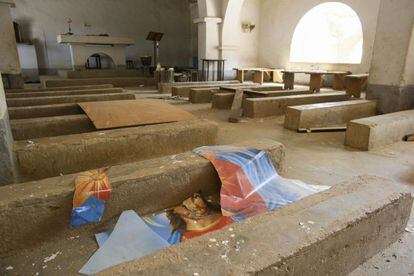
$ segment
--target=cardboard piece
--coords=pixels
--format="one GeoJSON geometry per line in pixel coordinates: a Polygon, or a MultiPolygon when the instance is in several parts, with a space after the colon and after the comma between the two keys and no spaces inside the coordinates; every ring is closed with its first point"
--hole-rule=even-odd
{"type": "Polygon", "coordinates": [[[106,129],[122,127],[155,124],[180,121],[194,119],[193,115],[179,108],[169,104],[161,100],[121,100],[119,101],[84,102],[78,104],[83,110],[93,123],[97,129],[106,129]]]}

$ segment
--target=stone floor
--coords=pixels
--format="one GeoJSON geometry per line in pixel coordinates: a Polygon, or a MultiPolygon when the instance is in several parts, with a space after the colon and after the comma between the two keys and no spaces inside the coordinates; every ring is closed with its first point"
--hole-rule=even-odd
{"type": "MultiPolygon", "coordinates": [[[[227,123],[229,111],[210,110],[210,104],[190,104],[181,100],[167,100],[176,104],[200,118],[205,118],[215,121],[219,124],[219,143],[228,144],[243,140],[255,138],[269,138],[283,143],[286,148],[286,163],[284,176],[299,179],[311,184],[334,185],[354,176],[368,174],[382,176],[405,184],[414,192],[414,143],[405,143],[401,142],[383,149],[370,152],[363,152],[354,150],[343,145],[345,132],[319,133],[297,133],[283,128],[283,116],[260,119],[250,119],[238,124],[227,123]]],[[[414,233],[406,232],[400,240],[359,267],[350,275],[414,275],[414,233]]],[[[34,263],[34,270],[24,269],[25,275],[33,275],[37,272],[41,275],[54,275],[66,266],[71,266],[72,272],[78,266],[77,261],[65,259],[65,250],[83,250],[76,248],[70,237],[64,243],[67,247],[44,246],[37,251],[37,259],[33,259],[34,252],[23,252],[19,258],[21,262],[34,263]],[[44,264],[43,259],[58,251],[62,253],[54,260],[44,264]]],[[[128,88],[136,92],[137,98],[157,96],[156,91],[141,87],[134,89],[128,88]]],[[[0,276],[8,265],[17,266],[16,259],[12,264],[3,259],[0,268],[0,276]]],[[[11,276],[17,272],[17,268],[9,271],[11,276]]],[[[414,226],[414,215],[409,223],[414,226]]]]}

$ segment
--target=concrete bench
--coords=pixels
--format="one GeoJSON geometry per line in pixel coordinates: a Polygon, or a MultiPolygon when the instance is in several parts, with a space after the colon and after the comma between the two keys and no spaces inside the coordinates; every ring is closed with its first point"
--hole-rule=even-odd
{"type": "Polygon", "coordinates": [[[124,87],[144,85],[155,85],[155,82],[153,78],[139,77],[117,77],[113,78],[98,78],[76,79],[53,79],[45,81],[45,87],[55,87],[68,86],[77,85],[75,86],[84,85],[92,85],[107,84],[111,84],[116,87],[124,87]]]}
{"type": "MultiPolygon", "coordinates": [[[[207,196],[219,192],[220,186],[220,180],[214,168],[208,160],[189,151],[184,153],[131,163],[112,166],[107,173],[113,188],[112,194],[106,205],[105,213],[100,225],[104,225],[116,218],[125,210],[133,209],[142,215],[157,211],[177,205],[195,193],[201,191],[207,196]]],[[[97,224],[90,224],[74,229],[69,229],[70,216],[76,173],[63,176],[45,179],[34,182],[29,182],[0,187],[0,236],[0,254],[32,247],[61,235],[68,237],[82,234],[91,237],[96,233],[95,228],[97,224]]],[[[266,139],[258,139],[234,144],[238,146],[247,146],[266,151],[269,155],[273,164],[279,171],[283,171],[284,155],[284,148],[280,143],[266,139]]],[[[76,258],[81,266],[96,249],[92,248],[81,258],[76,258]]],[[[96,246],[95,241],[91,238],[91,243],[96,246]]],[[[64,254],[70,254],[67,250],[64,254]]]]}
{"type": "Polygon", "coordinates": [[[172,93],[172,87],[187,86],[197,87],[204,86],[216,86],[228,84],[240,84],[240,82],[236,80],[230,80],[228,81],[208,81],[188,82],[184,82],[164,83],[159,83],[159,88],[158,86],[159,93],[163,93],[168,94],[172,93]]]}
{"type": "Polygon", "coordinates": [[[267,75],[270,80],[270,82],[279,82],[280,80],[281,69],[269,68],[234,68],[232,69],[236,71],[236,79],[241,82],[245,82],[245,75],[248,71],[252,71],[253,73],[253,82],[257,83],[262,84],[264,83],[265,75],[267,75]]]}
{"type": "Polygon", "coordinates": [[[339,184],[325,191],[267,213],[253,217],[199,237],[159,251],[153,254],[105,270],[98,275],[170,275],[173,270],[176,275],[192,275],[196,273],[200,275],[346,275],[370,258],[385,249],[401,237],[409,219],[413,201],[409,191],[403,186],[386,179],[370,176],[360,176],[339,184]]]}
{"type": "Polygon", "coordinates": [[[8,111],[10,119],[25,119],[42,117],[57,116],[71,115],[82,114],[84,113],[77,103],[70,103],[68,104],[63,104],[41,105],[34,106],[12,107],[8,107],[8,111]]]}
{"type": "Polygon", "coordinates": [[[106,88],[102,89],[97,89],[75,90],[48,91],[41,92],[7,93],[6,96],[7,99],[16,98],[41,97],[54,96],[76,95],[97,94],[103,94],[122,93],[124,89],[120,88],[106,88]]]}
{"type": "MultiPolygon", "coordinates": [[[[302,95],[313,94],[313,92],[308,90],[287,90],[265,91],[257,91],[248,89],[244,90],[243,88],[244,94],[244,98],[259,98],[274,97],[278,97],[298,95],[302,95]]],[[[220,91],[212,96],[212,107],[216,109],[230,109],[234,98],[234,93],[223,92],[227,90],[218,90],[220,91]]]]}
{"type": "Polygon", "coordinates": [[[92,94],[88,95],[58,96],[38,97],[22,98],[12,98],[6,99],[7,105],[10,107],[32,106],[39,105],[61,104],[66,103],[73,103],[93,101],[99,101],[122,100],[128,100],[135,99],[134,94],[128,93],[113,93],[109,94],[92,94]]]}
{"type": "Polygon", "coordinates": [[[96,131],[96,129],[87,115],[83,114],[77,115],[57,116],[51,117],[10,120],[10,124],[14,140],[24,140],[45,137],[50,137],[63,135],[74,134],[96,131]]]}
{"type": "Polygon", "coordinates": [[[192,104],[203,103],[210,103],[212,100],[213,94],[219,92],[220,88],[221,87],[209,87],[205,88],[192,88],[190,89],[189,98],[189,102],[194,103],[192,104]]]}
{"type": "Polygon", "coordinates": [[[331,93],[322,93],[307,95],[281,96],[283,97],[256,98],[249,98],[244,101],[243,108],[243,112],[244,116],[252,118],[265,117],[270,116],[281,115],[285,114],[285,112],[288,106],[301,105],[308,104],[329,102],[342,101],[348,100],[350,98],[343,92],[333,92],[331,93]]]}
{"type": "MultiPolygon", "coordinates": [[[[189,97],[191,89],[196,88],[208,88],[213,89],[221,84],[217,83],[216,84],[200,85],[179,86],[172,86],[172,96],[189,97]]],[[[246,84],[234,83],[232,84],[226,84],[227,87],[239,88],[244,87],[254,87],[258,85],[256,84],[246,84]]]]}
{"type": "Polygon", "coordinates": [[[90,70],[59,70],[58,73],[60,76],[71,79],[92,78],[100,78],[123,77],[141,77],[142,75],[141,71],[135,70],[112,70],[108,69],[102,70],[100,69],[96,70],[92,70],[88,69],[90,70]]]}
{"type": "Polygon", "coordinates": [[[64,174],[73,173],[95,168],[138,161],[186,151],[199,146],[216,144],[217,124],[206,120],[192,120],[173,123],[124,128],[61,136],[33,139],[31,143],[20,141],[15,142],[14,149],[18,166],[24,180],[32,180],[64,174]]]}
{"type": "Polygon", "coordinates": [[[403,136],[414,131],[414,110],[407,110],[409,111],[404,111],[354,120],[348,123],[345,141],[345,145],[362,150],[370,150],[380,148],[397,142],[402,140],[403,136]]]}
{"type": "Polygon", "coordinates": [[[42,88],[34,88],[14,89],[6,89],[5,92],[8,93],[17,93],[38,92],[52,91],[71,90],[79,90],[96,89],[100,89],[111,88],[115,87],[111,84],[103,84],[99,85],[92,85],[72,86],[42,88]]]}
{"type": "Polygon", "coordinates": [[[350,97],[352,96],[356,98],[360,98],[361,97],[361,93],[368,80],[369,74],[351,74],[353,75],[349,75],[345,76],[346,87],[346,91],[347,93],[350,97]]]}
{"type": "Polygon", "coordinates": [[[305,105],[293,106],[289,106],[286,110],[286,114],[284,124],[285,128],[293,130],[301,130],[314,128],[333,127],[345,127],[349,121],[356,119],[373,116],[376,114],[376,101],[360,100],[349,100],[351,101],[346,101],[305,105]]]}

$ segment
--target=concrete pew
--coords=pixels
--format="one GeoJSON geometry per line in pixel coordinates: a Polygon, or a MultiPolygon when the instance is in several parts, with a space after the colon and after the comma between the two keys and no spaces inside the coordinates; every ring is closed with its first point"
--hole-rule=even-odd
{"type": "Polygon", "coordinates": [[[346,127],[346,124],[350,121],[356,119],[373,116],[376,114],[376,101],[360,100],[349,100],[351,101],[346,101],[305,105],[287,107],[284,125],[285,128],[293,130],[300,130],[325,127],[346,127]]]}
{"type": "MultiPolygon", "coordinates": [[[[287,90],[265,91],[257,91],[248,89],[244,91],[244,98],[256,98],[275,97],[279,97],[297,95],[302,95],[313,94],[313,92],[308,90],[287,90]]],[[[223,92],[227,90],[220,90],[218,93],[212,96],[212,107],[218,109],[230,109],[234,98],[234,93],[230,92],[223,92]]]]}
{"type": "Polygon", "coordinates": [[[334,92],[332,93],[322,93],[307,95],[281,96],[283,97],[256,98],[249,98],[244,101],[243,108],[243,115],[247,117],[254,118],[271,116],[280,115],[284,114],[288,106],[301,105],[308,104],[329,102],[342,101],[348,100],[350,98],[343,92],[334,92]]]}
{"type": "Polygon", "coordinates": [[[32,139],[32,144],[25,141],[16,141],[14,145],[14,151],[17,161],[17,165],[24,180],[31,180],[77,172],[95,168],[138,161],[186,151],[199,146],[216,144],[217,124],[206,120],[191,120],[179,122],[108,130],[61,136],[32,139]]]}
{"type": "Polygon", "coordinates": [[[345,141],[345,145],[362,150],[370,150],[380,148],[397,142],[402,140],[403,136],[414,131],[414,110],[407,110],[409,111],[404,111],[354,120],[348,123],[345,141]]]}
{"type": "Polygon", "coordinates": [[[73,103],[93,101],[98,101],[121,100],[128,100],[135,99],[134,94],[128,93],[113,93],[109,94],[92,94],[88,95],[58,96],[38,97],[22,98],[12,98],[6,99],[7,105],[10,107],[32,106],[39,105],[59,104],[68,103],[73,103]]]}
{"type": "Polygon", "coordinates": [[[76,90],[67,90],[55,91],[35,92],[13,93],[7,93],[6,96],[7,99],[16,98],[40,97],[55,96],[77,95],[96,94],[103,94],[120,93],[124,92],[122,88],[106,88],[102,89],[98,89],[76,90]]]}
{"type": "MultiPolygon", "coordinates": [[[[204,195],[210,195],[218,193],[221,183],[214,168],[208,160],[195,154],[192,150],[172,156],[168,156],[120,165],[111,166],[107,173],[113,188],[112,194],[106,205],[106,209],[102,221],[98,223],[86,225],[75,229],[69,229],[70,215],[76,174],[72,174],[30,182],[0,187],[0,236],[0,254],[32,247],[60,235],[71,236],[82,234],[93,237],[96,225],[104,225],[116,218],[125,210],[133,209],[142,215],[175,206],[196,192],[202,191],[204,195]]],[[[266,151],[279,172],[283,172],[284,154],[284,147],[280,143],[266,139],[257,139],[234,144],[238,146],[247,146],[266,151]]],[[[93,247],[90,252],[85,252],[84,260],[77,255],[76,259],[83,265],[95,249],[93,247]]],[[[97,246],[92,238],[93,246],[97,246]]],[[[71,252],[65,251],[66,256],[71,252]]]]}
{"type": "Polygon", "coordinates": [[[270,212],[253,217],[199,237],[161,250],[156,253],[110,268],[98,274],[102,276],[109,275],[171,275],[172,270],[176,275],[191,275],[195,273],[202,275],[347,275],[361,264],[398,240],[402,235],[409,219],[413,201],[411,194],[404,186],[386,179],[373,176],[360,176],[339,184],[326,191],[308,197],[270,212]]]}
{"type": "Polygon", "coordinates": [[[98,70],[94,70],[88,69],[90,70],[59,70],[58,73],[61,76],[65,78],[72,79],[95,78],[100,78],[123,77],[142,77],[142,73],[140,71],[132,69],[124,70],[113,70],[107,69],[103,70],[99,69],[98,70]]]}
{"type": "Polygon", "coordinates": [[[13,89],[6,89],[5,92],[8,93],[17,93],[38,92],[52,91],[71,90],[79,90],[96,89],[100,89],[111,88],[115,87],[111,84],[103,84],[99,85],[91,85],[71,86],[56,87],[42,88],[33,88],[13,89]]]}
{"type": "MultiPolygon", "coordinates": [[[[208,88],[213,89],[220,85],[217,84],[211,84],[207,85],[200,85],[194,86],[196,85],[182,86],[172,86],[172,96],[189,97],[191,89],[196,88],[208,88]]],[[[258,85],[256,84],[245,84],[236,83],[232,84],[226,84],[226,87],[241,88],[254,87],[258,85]]]]}
{"type": "Polygon", "coordinates": [[[63,104],[41,105],[34,106],[12,107],[8,107],[8,111],[10,119],[25,119],[42,117],[57,116],[71,115],[82,114],[84,113],[77,103],[70,103],[68,104],[63,104]]]}
{"type": "Polygon", "coordinates": [[[153,78],[141,77],[115,77],[111,78],[98,78],[76,79],[53,79],[45,81],[45,87],[55,87],[68,86],[77,85],[75,86],[84,85],[92,85],[107,84],[111,84],[116,87],[124,87],[144,85],[155,85],[155,82],[153,78]]]}
{"type": "Polygon", "coordinates": [[[192,104],[201,103],[210,103],[212,100],[213,94],[214,94],[220,91],[220,87],[209,87],[205,88],[192,88],[190,89],[189,98],[189,102],[194,103],[192,104]]]}
{"type": "Polygon", "coordinates": [[[44,137],[48,137],[82,133],[96,131],[96,129],[87,115],[83,114],[77,115],[55,116],[53,117],[37,118],[10,120],[10,124],[14,140],[24,140],[44,137]]]}
{"type": "Polygon", "coordinates": [[[226,81],[208,81],[188,82],[184,82],[164,83],[159,83],[159,88],[158,86],[159,93],[168,94],[172,93],[172,87],[187,86],[199,87],[202,86],[215,86],[229,84],[240,84],[240,82],[236,80],[230,80],[226,81]]]}

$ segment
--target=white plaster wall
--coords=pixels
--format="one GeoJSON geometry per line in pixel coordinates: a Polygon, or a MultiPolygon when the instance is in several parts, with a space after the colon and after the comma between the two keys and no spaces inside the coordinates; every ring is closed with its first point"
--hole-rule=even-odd
{"type": "Polygon", "coordinates": [[[0,73],[6,73],[13,74],[20,73],[20,67],[18,54],[13,25],[9,4],[0,2],[0,73]]]}
{"type": "Polygon", "coordinates": [[[363,55],[361,64],[325,64],[303,63],[293,63],[289,61],[291,41],[295,29],[301,18],[311,9],[321,3],[334,1],[312,0],[260,0],[260,12],[261,16],[260,27],[259,50],[259,65],[266,67],[276,67],[294,69],[302,69],[349,70],[356,73],[368,72],[370,67],[373,51],[380,0],[344,0],[336,1],[349,5],[358,15],[362,24],[364,35],[363,55]]]}
{"type": "Polygon", "coordinates": [[[145,40],[148,31],[157,31],[166,33],[160,44],[160,62],[165,65],[173,65],[186,66],[190,64],[192,54],[191,49],[191,35],[190,6],[188,1],[182,0],[58,0],[16,0],[16,8],[12,10],[13,17],[22,27],[23,38],[32,40],[37,47],[39,67],[55,69],[71,68],[70,50],[68,45],[61,45],[56,42],[56,35],[67,32],[67,18],[73,19],[72,30],[75,34],[99,34],[106,33],[112,36],[126,36],[131,37],[135,40],[136,44],[127,48],[127,59],[139,59],[140,56],[153,54],[153,43],[145,40]],[[84,27],[85,23],[92,27],[84,27]]]}

